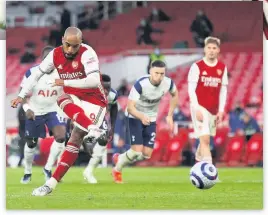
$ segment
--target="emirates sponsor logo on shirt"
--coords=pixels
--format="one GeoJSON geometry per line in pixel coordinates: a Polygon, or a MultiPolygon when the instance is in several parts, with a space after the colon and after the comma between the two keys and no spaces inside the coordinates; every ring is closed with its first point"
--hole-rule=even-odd
{"type": "Polygon", "coordinates": [[[76,79],[83,75],[83,73],[81,72],[76,72],[72,73],[68,73],[60,74],[60,78],[64,80],[71,79],[76,79]]]}
{"type": "Polygon", "coordinates": [[[206,77],[202,76],[201,78],[201,82],[205,83],[204,84],[204,86],[214,87],[218,87],[219,83],[221,83],[221,80],[222,79],[213,77],[209,76],[211,77],[206,77]]]}

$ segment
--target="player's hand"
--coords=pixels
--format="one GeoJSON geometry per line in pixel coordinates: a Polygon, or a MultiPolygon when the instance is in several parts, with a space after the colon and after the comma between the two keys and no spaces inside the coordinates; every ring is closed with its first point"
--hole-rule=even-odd
{"type": "Polygon", "coordinates": [[[174,128],[173,116],[169,116],[169,114],[166,118],[166,121],[168,125],[171,132],[173,132],[174,128]]]}
{"type": "Polygon", "coordinates": [[[12,100],[11,103],[11,107],[16,108],[17,108],[18,104],[22,103],[23,99],[21,97],[17,97],[17,98],[12,100]]]}
{"type": "Polygon", "coordinates": [[[144,114],[141,120],[143,125],[150,125],[150,121],[151,122],[149,117],[145,115],[144,114]]]}
{"type": "Polygon", "coordinates": [[[217,124],[221,123],[223,120],[224,113],[223,112],[219,112],[216,117],[216,120],[217,124]]]}
{"type": "Polygon", "coordinates": [[[201,122],[203,122],[203,115],[201,111],[200,110],[196,110],[196,119],[201,122]]]}
{"type": "Polygon", "coordinates": [[[51,86],[64,86],[64,80],[60,79],[55,79],[55,83],[51,86]]]}
{"type": "Polygon", "coordinates": [[[29,108],[26,112],[26,115],[27,119],[31,120],[35,120],[35,116],[34,112],[30,109],[29,108]]]}

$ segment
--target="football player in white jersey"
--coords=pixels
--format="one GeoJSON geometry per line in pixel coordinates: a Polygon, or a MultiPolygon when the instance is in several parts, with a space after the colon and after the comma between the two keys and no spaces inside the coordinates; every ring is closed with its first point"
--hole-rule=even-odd
{"type": "Polygon", "coordinates": [[[122,183],[122,168],[126,165],[139,160],[149,159],[152,155],[156,133],[156,121],[159,104],[162,97],[168,92],[171,94],[171,98],[169,111],[166,120],[171,131],[173,131],[173,113],[178,104],[178,92],[176,87],[172,80],[165,76],[166,69],[166,65],[163,61],[157,60],[151,63],[150,75],[145,76],[136,81],[129,95],[126,114],[128,120],[130,140],[131,142],[131,148],[126,152],[122,154],[114,154],[113,159],[115,166],[112,171],[113,178],[116,183],[122,183]]]}
{"type": "Polygon", "coordinates": [[[86,182],[94,184],[97,183],[97,180],[94,176],[93,172],[94,170],[100,162],[103,156],[106,151],[106,147],[108,143],[112,141],[114,133],[114,129],[117,115],[118,111],[117,98],[117,91],[111,88],[111,80],[110,76],[103,74],[102,75],[102,82],[108,101],[108,106],[106,115],[100,128],[106,131],[106,135],[105,138],[101,138],[97,139],[97,142],[90,143],[94,146],[90,161],[83,174],[84,178],[88,181],[86,182]]]}
{"type": "MultiPolygon", "coordinates": [[[[26,142],[24,150],[25,158],[25,164],[24,175],[21,180],[21,183],[26,184],[31,181],[32,171],[32,163],[34,158],[35,150],[38,142],[38,138],[46,138],[46,126],[53,135],[55,140],[52,144],[50,149],[50,153],[46,164],[42,172],[45,174],[45,179],[48,180],[51,176],[51,171],[54,164],[58,157],[61,153],[65,146],[66,132],[66,128],[67,118],[64,117],[63,113],[58,107],[56,101],[58,97],[62,94],[62,87],[52,87],[47,83],[51,80],[54,80],[58,75],[56,71],[51,71],[51,73],[43,75],[38,81],[35,85],[32,90],[32,94],[30,98],[28,103],[24,102],[23,107],[26,114],[25,129],[25,136],[26,142]]],[[[38,65],[31,68],[26,72],[20,87],[23,87],[27,79],[38,69],[38,65]]],[[[49,52],[54,49],[52,47],[45,47],[42,53],[43,60],[49,52]]]]}

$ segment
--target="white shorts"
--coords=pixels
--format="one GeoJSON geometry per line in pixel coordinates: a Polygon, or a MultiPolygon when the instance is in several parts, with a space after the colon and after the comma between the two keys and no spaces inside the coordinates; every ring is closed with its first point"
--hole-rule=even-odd
{"type": "MultiPolygon", "coordinates": [[[[74,95],[70,95],[75,104],[82,108],[84,111],[86,116],[90,118],[93,122],[93,124],[99,127],[101,126],[105,116],[106,112],[106,107],[103,108],[103,107],[81,100],[77,97],[74,95]]],[[[88,132],[88,130],[80,125],[78,123],[74,122],[74,125],[83,130],[87,132],[88,132]]]]}
{"type": "Polygon", "coordinates": [[[199,106],[199,110],[202,112],[203,118],[203,122],[197,120],[196,118],[196,114],[193,107],[192,106],[190,107],[192,120],[193,121],[193,125],[194,129],[195,137],[198,138],[205,135],[214,136],[216,135],[216,115],[212,115],[208,110],[201,106],[199,106]]]}

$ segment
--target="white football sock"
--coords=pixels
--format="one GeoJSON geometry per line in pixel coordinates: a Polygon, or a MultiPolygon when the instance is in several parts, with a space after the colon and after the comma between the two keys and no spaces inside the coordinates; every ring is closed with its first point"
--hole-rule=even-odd
{"type": "Polygon", "coordinates": [[[58,183],[56,179],[52,177],[46,181],[45,185],[49,186],[50,188],[55,189],[58,183]]]}
{"type": "Polygon", "coordinates": [[[198,161],[202,161],[202,157],[200,151],[200,144],[199,144],[196,151],[195,156],[195,160],[198,161]]]}
{"type": "Polygon", "coordinates": [[[150,159],[150,157],[148,156],[146,156],[142,154],[141,154],[137,157],[136,158],[134,162],[141,161],[148,159],[150,159]]]}
{"type": "Polygon", "coordinates": [[[137,157],[142,156],[142,152],[137,152],[131,149],[128,150],[128,151],[124,153],[119,155],[117,165],[116,163],[115,170],[121,172],[122,168],[126,165],[131,163],[134,162],[137,157]]]}
{"type": "Polygon", "coordinates": [[[24,174],[32,174],[32,165],[34,157],[35,152],[35,148],[29,148],[27,144],[27,142],[24,147],[24,155],[25,163],[24,174]]]}
{"type": "Polygon", "coordinates": [[[63,151],[64,149],[64,142],[62,143],[56,142],[56,140],[54,140],[51,146],[49,156],[47,162],[45,166],[45,169],[51,171],[54,164],[59,156],[63,151]]]}
{"type": "Polygon", "coordinates": [[[98,144],[100,143],[96,143],[95,147],[94,145],[92,157],[90,160],[86,169],[91,172],[93,172],[93,170],[97,167],[101,160],[104,153],[105,153],[106,147],[107,146],[102,146],[98,144]]]}

